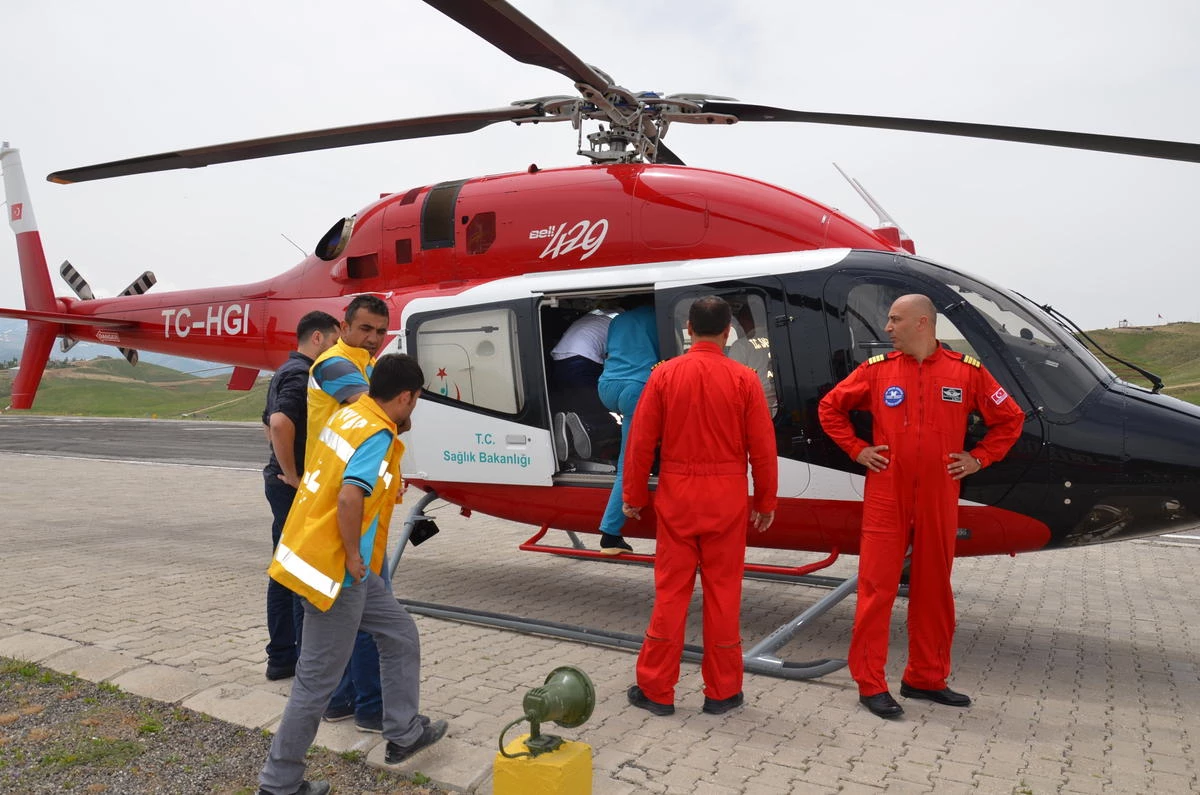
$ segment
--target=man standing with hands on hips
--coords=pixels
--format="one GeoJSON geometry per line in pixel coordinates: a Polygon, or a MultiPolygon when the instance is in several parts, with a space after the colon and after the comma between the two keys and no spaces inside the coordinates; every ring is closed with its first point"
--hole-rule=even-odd
{"type": "Polygon", "coordinates": [[[777,446],[764,392],[755,371],[724,356],[724,345],[730,333],[731,309],[720,297],[706,296],[692,303],[687,326],[692,343],[687,353],[654,367],[638,402],[626,452],[623,514],[636,520],[649,499],[647,484],[656,449],[661,446],[659,481],[653,508],[657,517],[654,608],[636,664],[636,683],[626,693],[631,704],[659,716],[673,714],[687,613],[699,567],[703,594],[703,651],[704,713],[721,714],[743,705],[743,661],[740,632],[740,606],[747,533],[751,524],[761,533],[771,527],[777,502],[777,446]],[[748,496],[747,462],[753,470],[754,496],[748,496]]]}
{"type": "Polygon", "coordinates": [[[908,619],[909,640],[908,661],[901,683],[900,695],[957,707],[969,707],[971,698],[948,687],[955,614],[950,577],[957,533],[960,480],[1003,458],[1021,434],[1024,412],[976,358],[942,348],[935,335],[936,309],[928,296],[912,294],[898,297],[889,310],[887,329],[895,351],[865,361],[821,400],[818,415],[825,431],[850,457],[867,468],[860,550],[857,605],[849,656],[850,671],[858,686],[861,704],[878,717],[897,718],[904,711],[889,692],[885,674],[890,618],[907,550],[911,547],[908,619]],[[969,414],[979,411],[989,431],[970,452],[963,450],[969,414]],[[873,442],[858,438],[848,416],[854,410],[869,411],[873,421],[873,442]]]}

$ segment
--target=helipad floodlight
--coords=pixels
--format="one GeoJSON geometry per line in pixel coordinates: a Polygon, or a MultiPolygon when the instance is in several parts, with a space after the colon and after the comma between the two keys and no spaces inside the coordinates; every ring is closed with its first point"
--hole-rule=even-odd
{"type": "Polygon", "coordinates": [[[551,721],[565,728],[573,728],[581,725],[591,716],[595,703],[595,689],[588,676],[582,671],[572,666],[562,666],[553,670],[547,677],[543,685],[529,690],[523,700],[524,716],[512,722],[502,730],[499,740],[500,753],[506,757],[536,756],[556,750],[564,743],[560,736],[540,734],[540,724],[545,721],[551,721]],[[504,736],[508,730],[523,720],[528,720],[530,724],[530,736],[525,742],[528,753],[509,754],[505,749],[504,736]]]}

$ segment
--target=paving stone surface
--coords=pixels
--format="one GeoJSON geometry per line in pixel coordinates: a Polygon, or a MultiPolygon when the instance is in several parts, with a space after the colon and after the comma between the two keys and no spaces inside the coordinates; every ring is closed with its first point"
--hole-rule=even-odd
{"type": "MultiPolygon", "coordinates": [[[[699,666],[683,665],[674,717],[657,718],[627,705],[624,692],[633,679],[634,654],[421,616],[423,712],[450,720],[449,741],[406,764],[450,788],[487,793],[499,732],[520,714],[523,695],[557,665],[578,665],[594,680],[598,701],[591,719],[576,729],[542,728],[593,745],[595,793],[949,792],[1054,793],[1199,791],[1200,623],[1194,601],[1200,584],[1200,547],[1186,540],[1156,539],[1057,552],[956,562],[955,585],[959,611],[953,684],[976,700],[966,711],[906,700],[903,720],[883,722],[858,707],[854,686],[845,669],[808,683],[748,675],[745,708],[720,717],[703,715],[699,666]]],[[[163,466],[0,453],[5,492],[0,531],[9,565],[0,568],[0,654],[37,660],[161,700],[198,706],[251,726],[274,726],[289,684],[265,681],[265,567],[270,554],[269,515],[258,471],[211,467],[163,466]]],[[[649,569],[590,562],[517,551],[532,529],[434,503],[441,534],[404,554],[394,582],[397,596],[640,635],[654,596],[649,569]]],[[[813,586],[746,581],[743,618],[748,646],[828,592],[813,586]]],[[[792,660],[845,656],[853,610],[853,598],[838,605],[779,653],[792,660]]],[[[381,757],[380,739],[343,725],[323,725],[317,742],[381,757]]],[[[894,618],[889,671],[896,691],[906,645],[902,600],[894,618]]],[[[813,556],[751,550],[751,559],[793,565],[813,556]]],[[[698,597],[689,624],[689,643],[700,643],[698,597]]],[[[852,557],[825,572],[840,577],[854,571],[852,557]]],[[[652,552],[652,541],[634,540],[637,551],[652,552]]]]}

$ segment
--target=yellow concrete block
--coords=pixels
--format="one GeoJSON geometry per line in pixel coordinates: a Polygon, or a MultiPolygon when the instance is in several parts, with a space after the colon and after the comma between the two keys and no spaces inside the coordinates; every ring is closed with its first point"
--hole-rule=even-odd
{"type": "MultiPolygon", "coordinates": [[[[589,795],[592,791],[592,766],[591,747],[583,743],[566,741],[557,750],[534,757],[508,758],[497,752],[494,764],[493,795],[589,795]]],[[[504,748],[507,753],[514,754],[528,751],[524,742],[530,736],[526,733],[511,742],[504,748]]]]}

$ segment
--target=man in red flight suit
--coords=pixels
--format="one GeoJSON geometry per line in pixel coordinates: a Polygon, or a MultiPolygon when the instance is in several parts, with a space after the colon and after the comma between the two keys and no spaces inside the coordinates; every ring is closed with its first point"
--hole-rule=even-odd
{"type": "Polygon", "coordinates": [[[909,653],[900,695],[960,707],[970,706],[970,698],[947,687],[955,617],[950,575],[954,555],[961,479],[1002,458],[1020,435],[1025,414],[977,359],[942,348],[935,335],[936,308],[925,295],[904,295],[891,306],[886,329],[896,350],[867,360],[821,400],[818,414],[824,430],[849,456],[867,468],[860,555],[856,614],[849,654],[850,671],[858,685],[861,702],[877,717],[892,718],[904,712],[889,692],[885,676],[890,618],[907,548],[911,545],[908,623],[909,653]],[[970,411],[979,411],[989,431],[971,452],[962,451],[970,411]],[[873,444],[857,437],[848,417],[851,410],[869,411],[873,419],[873,444]]]}
{"type": "Polygon", "coordinates": [[[698,299],[690,308],[688,328],[693,344],[686,354],[653,368],[638,404],[631,428],[624,465],[623,513],[636,519],[649,499],[647,483],[657,446],[661,445],[659,482],[655,500],[657,522],[654,608],[636,666],[637,683],[628,690],[629,703],[658,715],[673,714],[688,609],[699,565],[703,595],[703,639],[704,713],[721,714],[742,705],[743,662],[740,633],[740,604],[748,524],[764,533],[773,521],[777,498],[777,450],[766,397],[755,370],[726,358],[724,348],[730,329],[731,310],[722,298],[711,296],[698,299]],[[747,460],[753,468],[753,510],[748,495],[747,460]]]}

